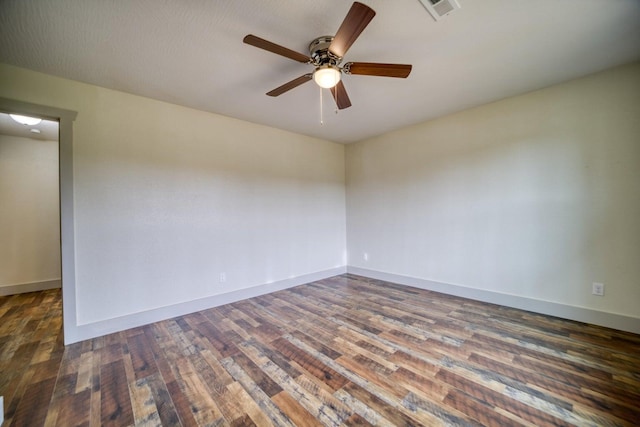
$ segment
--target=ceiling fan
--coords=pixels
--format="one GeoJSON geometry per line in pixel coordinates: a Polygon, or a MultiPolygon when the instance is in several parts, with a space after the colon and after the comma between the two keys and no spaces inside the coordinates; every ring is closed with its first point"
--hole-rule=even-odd
{"type": "Polygon", "coordinates": [[[344,109],[350,107],[351,103],[341,78],[341,74],[380,76],[388,77],[407,78],[413,66],[405,64],[395,64],[360,62],[348,62],[341,65],[342,60],[348,50],[375,15],[375,11],[362,3],[354,2],[337,32],[335,36],[324,36],[316,38],[310,43],[308,56],[271,42],[251,34],[244,37],[243,42],[299,62],[312,65],[315,69],[312,73],[308,73],[284,84],[267,93],[268,96],[276,97],[313,79],[320,87],[330,89],[334,99],[339,109],[344,109]]]}

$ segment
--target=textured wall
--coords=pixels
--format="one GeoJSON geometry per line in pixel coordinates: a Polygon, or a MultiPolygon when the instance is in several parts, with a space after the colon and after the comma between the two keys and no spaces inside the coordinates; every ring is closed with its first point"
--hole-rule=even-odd
{"type": "Polygon", "coordinates": [[[77,111],[78,115],[74,125],[74,174],[77,319],[79,324],[86,324],[199,299],[231,291],[344,266],[345,222],[344,146],[212,114],[12,67],[0,65],[0,96],[77,111]],[[221,272],[226,273],[226,282],[220,283],[221,272]]]}
{"type": "Polygon", "coordinates": [[[0,286],[19,285],[60,279],[60,240],[58,176],[58,141],[44,141],[12,136],[0,135],[0,286]]]}
{"type": "Polygon", "coordinates": [[[625,315],[640,318],[640,105],[640,64],[634,64],[459,113],[362,142],[347,147],[347,217],[349,265],[384,272],[625,315]],[[606,284],[605,298],[591,295],[592,281],[606,284]]]}

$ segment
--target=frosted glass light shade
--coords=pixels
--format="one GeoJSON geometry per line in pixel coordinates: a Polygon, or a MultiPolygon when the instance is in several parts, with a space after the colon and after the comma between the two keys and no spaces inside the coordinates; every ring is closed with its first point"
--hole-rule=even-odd
{"type": "Polygon", "coordinates": [[[313,78],[317,85],[323,88],[331,88],[338,84],[341,78],[341,74],[339,70],[335,67],[330,65],[319,67],[314,71],[313,78]]]}

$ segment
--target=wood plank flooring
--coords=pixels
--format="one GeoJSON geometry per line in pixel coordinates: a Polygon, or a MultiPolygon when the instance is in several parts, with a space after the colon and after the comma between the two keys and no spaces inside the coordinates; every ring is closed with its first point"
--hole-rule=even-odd
{"type": "Polygon", "coordinates": [[[5,426],[355,426],[484,425],[567,426],[640,426],[640,336],[608,329],[350,275],[343,275],[263,296],[207,310],[67,346],[62,345],[60,292],[53,290],[0,298],[0,393],[5,399],[5,426]]]}

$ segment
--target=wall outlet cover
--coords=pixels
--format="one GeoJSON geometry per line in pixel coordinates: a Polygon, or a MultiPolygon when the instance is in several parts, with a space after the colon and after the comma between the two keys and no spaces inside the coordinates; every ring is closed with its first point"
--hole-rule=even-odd
{"type": "Polygon", "coordinates": [[[604,296],[604,285],[605,284],[601,283],[594,282],[592,285],[592,294],[598,296],[604,296]]]}

